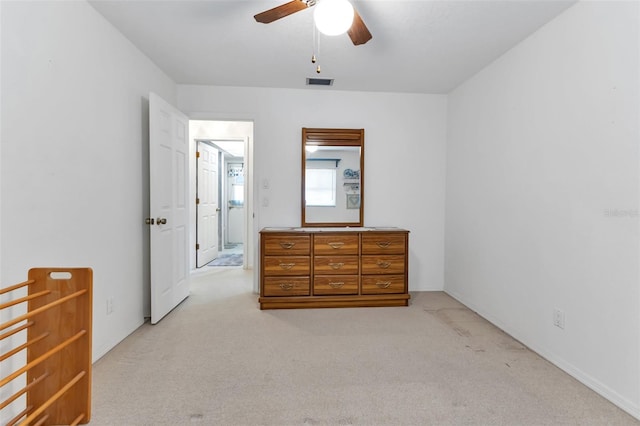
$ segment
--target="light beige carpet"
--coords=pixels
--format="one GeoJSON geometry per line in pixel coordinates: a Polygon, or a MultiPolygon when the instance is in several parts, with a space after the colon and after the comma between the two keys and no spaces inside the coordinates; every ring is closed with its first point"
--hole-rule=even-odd
{"type": "Polygon", "coordinates": [[[413,293],[410,307],[259,311],[256,295],[251,292],[252,273],[240,269],[208,268],[210,273],[194,278],[191,296],[156,326],[144,325],[94,365],[92,425],[365,425],[640,425],[635,419],[532,352],[442,292],[413,293]]]}

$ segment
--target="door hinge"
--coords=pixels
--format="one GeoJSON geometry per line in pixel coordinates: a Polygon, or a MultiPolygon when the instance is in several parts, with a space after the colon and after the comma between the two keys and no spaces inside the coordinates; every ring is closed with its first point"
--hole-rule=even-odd
{"type": "Polygon", "coordinates": [[[196,250],[199,250],[200,246],[199,244],[196,244],[196,250]]]}
{"type": "Polygon", "coordinates": [[[200,152],[198,151],[196,151],[196,158],[199,158],[200,156],[200,152]]]}
{"type": "Polygon", "coordinates": [[[198,198],[196,198],[196,204],[200,204],[200,199],[198,198]]]}

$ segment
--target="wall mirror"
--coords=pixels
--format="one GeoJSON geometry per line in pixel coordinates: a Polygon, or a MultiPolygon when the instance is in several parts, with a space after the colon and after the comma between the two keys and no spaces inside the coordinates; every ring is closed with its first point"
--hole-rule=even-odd
{"type": "Polygon", "coordinates": [[[302,192],[301,227],[334,227],[363,226],[364,204],[364,129],[332,129],[302,128],[302,192]]]}

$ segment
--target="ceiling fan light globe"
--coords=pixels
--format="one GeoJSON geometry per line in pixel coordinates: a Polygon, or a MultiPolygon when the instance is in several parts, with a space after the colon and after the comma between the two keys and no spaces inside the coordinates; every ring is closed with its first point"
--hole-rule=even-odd
{"type": "Polygon", "coordinates": [[[314,16],[314,21],[316,26],[320,32],[326,35],[333,36],[343,34],[352,26],[354,17],[354,10],[352,5],[346,0],[324,0],[315,5],[314,16]]]}

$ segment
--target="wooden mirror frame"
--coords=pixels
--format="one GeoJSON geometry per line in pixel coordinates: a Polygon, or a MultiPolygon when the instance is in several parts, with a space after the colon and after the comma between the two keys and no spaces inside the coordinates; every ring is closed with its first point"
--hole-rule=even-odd
{"type": "Polygon", "coordinates": [[[313,128],[302,128],[302,133],[301,190],[301,227],[363,227],[364,221],[364,129],[335,129],[313,128]],[[360,197],[359,220],[356,222],[307,222],[305,193],[306,177],[306,164],[307,158],[306,149],[306,145],[356,147],[360,147],[360,197]]]}

